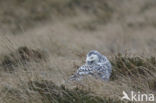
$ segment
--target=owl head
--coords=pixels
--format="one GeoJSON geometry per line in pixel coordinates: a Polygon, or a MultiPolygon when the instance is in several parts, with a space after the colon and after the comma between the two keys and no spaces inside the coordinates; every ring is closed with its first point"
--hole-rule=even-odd
{"type": "Polygon", "coordinates": [[[91,65],[99,63],[101,60],[102,54],[95,50],[91,50],[87,55],[86,59],[86,63],[89,65],[91,65]]]}

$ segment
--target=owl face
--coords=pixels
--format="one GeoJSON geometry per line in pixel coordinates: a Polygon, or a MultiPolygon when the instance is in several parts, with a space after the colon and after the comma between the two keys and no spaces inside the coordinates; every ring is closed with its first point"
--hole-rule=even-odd
{"type": "Polygon", "coordinates": [[[89,54],[91,55],[87,55],[86,62],[88,65],[97,64],[99,60],[99,59],[98,55],[94,54],[89,54]]]}

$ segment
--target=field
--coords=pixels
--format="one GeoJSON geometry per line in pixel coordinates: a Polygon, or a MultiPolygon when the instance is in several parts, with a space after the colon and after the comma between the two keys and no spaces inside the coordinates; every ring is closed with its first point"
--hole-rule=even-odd
{"type": "MultiPolygon", "coordinates": [[[[121,101],[122,93],[124,90],[128,93],[132,91],[144,93],[152,93],[156,96],[156,18],[156,0],[77,0],[0,0],[0,77],[0,102],[3,103],[128,103],[128,101],[121,101]],[[85,63],[85,55],[91,50],[97,50],[109,58],[113,67],[113,73],[109,82],[104,82],[91,77],[87,77],[83,80],[79,82],[67,82],[68,78],[83,64],[85,63]]],[[[147,103],[149,102],[143,101],[142,103],[147,103]]]]}

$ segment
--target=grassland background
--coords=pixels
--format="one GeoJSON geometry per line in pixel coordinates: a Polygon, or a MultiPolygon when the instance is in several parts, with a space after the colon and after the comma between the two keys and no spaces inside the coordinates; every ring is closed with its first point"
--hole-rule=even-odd
{"type": "MultiPolygon", "coordinates": [[[[76,87],[92,92],[91,95],[98,96],[104,98],[110,98],[117,101],[122,95],[122,91],[125,90],[128,92],[132,90],[140,91],[150,93],[148,92],[156,93],[156,83],[155,79],[156,73],[156,64],[155,60],[156,52],[156,0],[0,0],[0,78],[0,102],[5,103],[58,103],[57,98],[52,99],[45,101],[42,95],[34,90],[29,89],[30,86],[28,85],[30,81],[39,81],[44,80],[52,82],[59,86],[64,84],[66,88],[72,88],[76,87]],[[94,80],[94,78],[87,78],[83,81],[79,83],[67,83],[65,82],[70,75],[75,72],[77,68],[85,62],[85,57],[88,51],[93,49],[98,50],[109,58],[113,64],[113,68],[114,68],[112,80],[108,83],[104,83],[98,80],[94,80]],[[28,51],[24,51],[24,61],[19,51],[20,46],[30,49],[28,51]],[[40,58],[34,54],[37,53],[41,55],[40,58]]],[[[53,97],[53,93],[50,97],[53,97]]],[[[82,103],[82,101],[77,102],[82,103]]]]}

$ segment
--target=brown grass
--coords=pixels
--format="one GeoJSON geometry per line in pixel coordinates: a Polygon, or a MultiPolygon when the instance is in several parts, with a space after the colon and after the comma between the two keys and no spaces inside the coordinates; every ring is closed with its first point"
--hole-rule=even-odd
{"type": "Polygon", "coordinates": [[[82,102],[80,97],[86,96],[85,100],[89,101],[92,100],[96,103],[96,100],[108,103],[122,102],[118,99],[120,99],[123,90],[129,92],[133,90],[137,92],[138,91],[145,93],[152,93],[156,94],[156,80],[155,82],[156,74],[156,47],[155,42],[156,44],[155,16],[155,1],[151,0],[117,0],[58,0],[11,0],[1,0],[0,3],[0,25],[1,23],[0,30],[0,102],[5,103],[53,103],[52,99],[57,103],[61,101],[70,102],[74,99],[82,102]],[[76,71],[78,67],[85,63],[85,57],[88,51],[93,49],[97,50],[109,58],[113,66],[113,73],[110,82],[103,82],[91,77],[87,77],[83,80],[79,82],[66,82],[70,75],[76,71]],[[57,98],[58,94],[64,97],[57,98]],[[8,68],[10,72],[5,72],[8,68]],[[75,90],[76,87],[79,91],[75,90]]]}

